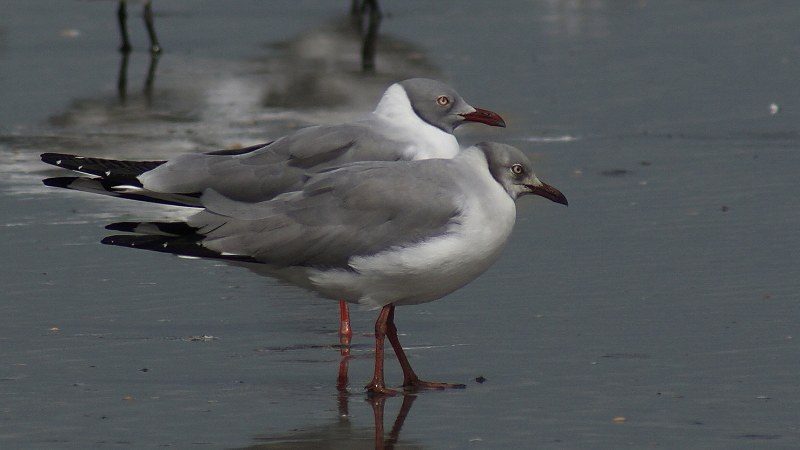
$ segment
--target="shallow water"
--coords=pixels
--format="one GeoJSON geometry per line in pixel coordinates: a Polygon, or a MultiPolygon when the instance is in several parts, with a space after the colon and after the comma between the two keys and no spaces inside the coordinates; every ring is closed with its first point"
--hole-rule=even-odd
{"type": "MultiPolygon", "coordinates": [[[[171,447],[370,448],[379,443],[399,448],[797,448],[800,443],[797,322],[800,317],[800,214],[796,170],[800,165],[800,44],[796,30],[800,12],[793,2],[703,2],[519,1],[500,9],[490,2],[409,2],[385,4],[374,75],[361,74],[358,37],[345,15],[348,2],[156,1],[156,22],[165,53],[157,59],[151,89],[145,86],[150,61],[137,5],[131,6],[133,44],[124,89],[120,89],[114,1],[11,0],[0,7],[0,201],[3,300],[0,304],[0,439],[3,448],[171,447]],[[398,309],[397,324],[415,369],[426,378],[465,383],[468,389],[369,402],[361,389],[372,373],[372,312],[356,312],[349,386],[344,394],[335,388],[339,358],[336,305],[233,267],[99,245],[106,222],[161,217],[170,210],[44,188],[39,179],[58,172],[38,163],[41,151],[59,151],[133,158],[155,158],[266,141],[304,124],[345,120],[371,108],[388,83],[411,76],[433,76],[453,83],[470,103],[500,112],[510,125],[505,131],[473,127],[458,131],[462,143],[497,139],[529,150],[541,178],[561,189],[571,201],[568,209],[529,197],[520,202],[516,231],[502,259],[480,279],[439,302],[398,309]]],[[[389,360],[389,384],[400,382],[399,369],[389,360]]]]}

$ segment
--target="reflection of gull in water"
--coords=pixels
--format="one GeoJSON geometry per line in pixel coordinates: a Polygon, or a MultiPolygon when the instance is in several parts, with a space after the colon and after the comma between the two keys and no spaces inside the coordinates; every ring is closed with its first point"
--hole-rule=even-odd
{"type": "Polygon", "coordinates": [[[361,72],[361,30],[351,17],[341,17],[325,25],[302,33],[288,40],[273,45],[279,55],[263,61],[263,70],[272,75],[262,100],[265,107],[272,108],[304,109],[308,112],[315,110],[361,111],[370,109],[386,86],[400,79],[419,77],[435,77],[439,73],[426,59],[422,50],[410,43],[382,35],[378,41],[374,72],[361,72]]]}
{"type": "MultiPolygon", "coordinates": [[[[340,416],[336,422],[280,436],[266,436],[254,438],[258,443],[245,449],[250,450],[268,449],[295,450],[313,448],[358,450],[363,449],[392,449],[396,450],[405,449],[422,449],[422,445],[399,442],[399,435],[416,396],[412,395],[405,395],[391,428],[386,432],[384,425],[384,415],[387,397],[381,396],[372,397],[367,399],[373,411],[374,421],[374,428],[354,427],[347,416],[340,416]]],[[[346,398],[340,401],[348,402],[346,398]]]]}
{"type": "Polygon", "coordinates": [[[409,43],[382,35],[377,48],[376,73],[366,74],[360,70],[361,30],[349,15],[343,17],[282,42],[272,44],[269,54],[257,59],[230,61],[169,54],[160,58],[158,81],[153,89],[138,93],[131,90],[123,100],[109,92],[89,98],[76,99],[67,111],[50,117],[50,122],[65,139],[64,149],[80,146],[82,152],[89,150],[96,154],[110,153],[130,157],[168,156],[172,152],[207,151],[234,145],[262,142],[286,133],[288,129],[315,123],[342,122],[372,109],[386,86],[397,80],[414,76],[433,76],[437,71],[426,60],[422,51],[409,43]]]}
{"type": "MultiPolygon", "coordinates": [[[[349,23],[345,30],[348,35],[342,48],[335,49],[337,55],[350,53],[350,48],[360,48],[360,65],[364,73],[373,73],[375,69],[376,52],[378,32],[381,19],[381,14],[377,0],[365,0],[361,3],[354,1],[351,8],[351,14],[347,21],[349,23]]],[[[118,81],[118,96],[123,101],[127,95],[127,83],[128,63],[131,46],[127,30],[127,12],[125,0],[119,0],[118,18],[122,41],[120,49],[123,55],[120,66],[118,81]]],[[[150,62],[144,87],[146,97],[151,97],[158,57],[162,50],[156,35],[153,20],[151,1],[145,0],[143,16],[150,40],[150,62]]]]}

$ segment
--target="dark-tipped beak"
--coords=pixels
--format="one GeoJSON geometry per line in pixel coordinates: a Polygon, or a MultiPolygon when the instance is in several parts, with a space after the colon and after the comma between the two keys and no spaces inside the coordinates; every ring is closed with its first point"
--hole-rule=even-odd
{"type": "Polygon", "coordinates": [[[568,206],[568,201],[564,194],[557,189],[545,183],[541,183],[541,186],[531,185],[526,185],[526,186],[532,194],[541,196],[548,199],[552,201],[563,205],[568,206]]]}
{"type": "Polygon", "coordinates": [[[466,121],[482,123],[487,125],[499,127],[507,127],[501,116],[495,112],[479,108],[475,108],[475,111],[470,113],[460,114],[464,119],[466,121]]]}

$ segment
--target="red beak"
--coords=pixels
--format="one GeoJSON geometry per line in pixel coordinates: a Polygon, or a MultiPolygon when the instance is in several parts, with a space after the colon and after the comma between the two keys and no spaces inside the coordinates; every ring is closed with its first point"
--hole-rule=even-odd
{"type": "Polygon", "coordinates": [[[501,116],[495,112],[479,108],[475,108],[474,112],[463,114],[460,115],[467,121],[482,123],[490,126],[503,127],[507,127],[501,116]]]}

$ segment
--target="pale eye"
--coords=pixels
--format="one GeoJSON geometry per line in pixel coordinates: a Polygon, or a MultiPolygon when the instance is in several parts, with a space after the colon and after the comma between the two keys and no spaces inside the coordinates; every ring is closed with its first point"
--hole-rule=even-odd
{"type": "Polygon", "coordinates": [[[511,172],[515,175],[522,175],[525,171],[523,166],[520,164],[515,164],[511,166],[511,172]]]}
{"type": "Polygon", "coordinates": [[[439,106],[446,106],[450,103],[450,99],[446,96],[442,95],[442,96],[437,97],[436,102],[439,106]]]}

